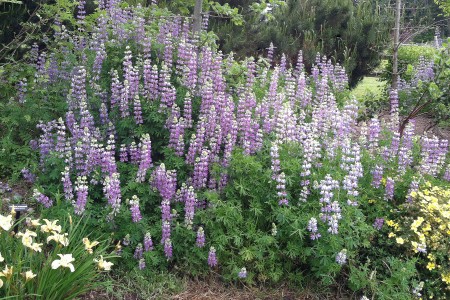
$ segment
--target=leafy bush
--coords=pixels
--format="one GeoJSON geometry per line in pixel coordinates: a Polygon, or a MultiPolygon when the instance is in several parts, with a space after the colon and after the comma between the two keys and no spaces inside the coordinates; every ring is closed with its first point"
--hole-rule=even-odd
{"type": "Polygon", "coordinates": [[[298,284],[314,281],[326,287],[341,284],[347,285],[358,294],[404,299],[411,296],[421,274],[415,260],[404,255],[387,236],[383,219],[393,219],[398,208],[417,187],[415,176],[447,178],[446,163],[447,143],[434,137],[414,137],[414,123],[408,123],[404,135],[391,130],[397,125],[392,122],[383,126],[376,116],[364,124],[357,124],[359,104],[353,99],[347,99],[348,79],[344,69],[325,57],[318,57],[309,74],[301,58],[292,68],[285,60],[272,66],[273,57],[237,60],[231,55],[224,56],[206,33],[191,34],[189,21],[156,8],[129,7],[112,1],[106,10],[102,7],[84,24],[82,16],[77,19],[78,31],[69,31],[55,24],[55,40],[44,49],[34,49],[27,66],[31,71],[26,90],[12,69],[4,74],[9,88],[17,87],[17,93],[3,106],[8,107],[5,123],[10,133],[29,130],[18,122],[10,124],[21,110],[30,113],[30,127],[36,122],[40,135],[22,146],[21,141],[3,139],[39,157],[38,161],[20,156],[17,166],[28,164],[31,170],[23,170],[28,179],[33,171],[36,177],[34,199],[43,214],[73,212],[77,215],[92,215],[87,221],[90,229],[114,233],[122,253],[121,267],[126,270],[134,269],[149,277],[166,269],[204,277],[214,271],[229,281],[248,283],[289,281],[298,284]],[[358,284],[356,279],[376,271],[376,275],[358,284]]]}

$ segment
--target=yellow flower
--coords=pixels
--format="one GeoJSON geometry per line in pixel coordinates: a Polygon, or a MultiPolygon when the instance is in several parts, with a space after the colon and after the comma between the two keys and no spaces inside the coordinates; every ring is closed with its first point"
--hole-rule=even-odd
{"type": "Polygon", "coordinates": [[[94,258],[94,262],[96,262],[99,269],[101,270],[110,271],[112,266],[115,265],[111,262],[108,262],[104,260],[103,259],[103,255],[102,257],[101,255],[99,260],[95,259],[94,258]]]}
{"type": "Polygon", "coordinates": [[[403,243],[404,245],[404,239],[400,237],[399,237],[395,239],[397,240],[396,241],[397,243],[402,245],[403,243]]]}
{"type": "Polygon", "coordinates": [[[40,243],[34,243],[29,247],[33,250],[37,252],[42,252],[42,245],[44,244],[40,243]]]}
{"type": "Polygon", "coordinates": [[[28,281],[32,279],[38,275],[34,274],[30,269],[29,271],[21,273],[23,277],[24,277],[26,281],[28,281]]]}
{"type": "Polygon", "coordinates": [[[417,192],[416,191],[412,191],[410,194],[411,197],[415,198],[417,196],[417,192]]]}
{"type": "Polygon", "coordinates": [[[377,202],[375,201],[377,200],[372,199],[367,201],[369,202],[368,203],[372,204],[377,202]]]}
{"type": "Polygon", "coordinates": [[[9,269],[8,266],[9,265],[6,265],[4,270],[1,273],[0,271],[0,276],[6,277],[6,279],[8,279],[12,276],[13,272],[13,267],[12,265],[9,269]]]}
{"type": "Polygon", "coordinates": [[[55,232],[60,233],[61,229],[61,226],[55,224],[59,221],[58,220],[52,221],[50,221],[46,219],[44,219],[44,220],[46,224],[41,226],[41,231],[44,232],[50,232],[54,233],[55,232]]]}
{"type": "Polygon", "coordinates": [[[435,269],[436,266],[434,262],[429,262],[426,267],[428,270],[432,270],[435,269]]]}
{"type": "Polygon", "coordinates": [[[91,254],[93,253],[93,252],[92,248],[99,244],[99,242],[97,241],[90,242],[88,238],[86,236],[82,241],[85,246],[85,250],[89,251],[87,252],[91,254]]]}
{"type": "Polygon", "coordinates": [[[395,233],[391,232],[388,234],[389,239],[390,238],[394,237],[397,235],[395,233]]]}
{"type": "Polygon", "coordinates": [[[394,221],[390,220],[388,220],[387,219],[386,224],[391,227],[394,226],[395,222],[394,224],[394,221]]]}
{"type": "Polygon", "coordinates": [[[54,260],[51,265],[52,269],[56,269],[60,267],[65,267],[69,268],[73,273],[75,270],[74,265],[71,263],[75,261],[72,254],[58,254],[59,257],[60,255],[60,259],[58,260],[54,260]]]}
{"type": "Polygon", "coordinates": [[[3,256],[2,256],[0,252],[0,262],[3,262],[4,260],[3,256]]]}
{"type": "Polygon", "coordinates": [[[54,233],[53,235],[47,237],[47,243],[48,243],[52,240],[53,240],[58,243],[59,243],[64,246],[68,246],[69,242],[69,240],[67,237],[68,234],[67,233],[63,234],[54,233]]]}
{"type": "Polygon", "coordinates": [[[442,273],[441,275],[442,281],[448,284],[450,284],[450,273],[442,273]]]}
{"type": "Polygon", "coordinates": [[[25,233],[19,232],[17,235],[18,237],[22,237],[22,241],[23,245],[27,247],[31,247],[31,246],[33,242],[33,237],[36,237],[37,235],[36,233],[27,229],[26,229],[25,233]]]}
{"type": "Polygon", "coordinates": [[[0,215],[0,227],[4,229],[2,230],[9,231],[11,229],[13,221],[12,220],[13,215],[7,215],[9,216],[5,217],[2,215],[0,215]]]}

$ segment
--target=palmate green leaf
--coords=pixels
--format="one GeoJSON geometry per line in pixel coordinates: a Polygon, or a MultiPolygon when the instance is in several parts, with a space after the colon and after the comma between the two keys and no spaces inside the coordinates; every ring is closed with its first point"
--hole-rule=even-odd
{"type": "Polygon", "coordinates": [[[241,254],[240,255],[244,261],[249,261],[253,260],[255,256],[253,252],[248,248],[245,248],[241,250],[239,254],[241,254]]]}

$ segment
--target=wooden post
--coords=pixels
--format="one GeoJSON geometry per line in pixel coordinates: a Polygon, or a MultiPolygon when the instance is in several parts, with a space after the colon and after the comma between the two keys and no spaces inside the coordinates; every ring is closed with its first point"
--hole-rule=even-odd
{"type": "Polygon", "coordinates": [[[193,22],[193,29],[194,33],[199,33],[201,29],[202,15],[202,4],[203,0],[196,0],[194,9],[193,22]]]}
{"type": "Polygon", "coordinates": [[[392,83],[391,88],[394,89],[398,89],[398,80],[399,76],[398,71],[398,50],[400,45],[399,42],[400,30],[401,8],[401,0],[396,0],[395,24],[394,33],[394,38],[393,59],[392,64],[393,68],[392,73],[392,83]]]}

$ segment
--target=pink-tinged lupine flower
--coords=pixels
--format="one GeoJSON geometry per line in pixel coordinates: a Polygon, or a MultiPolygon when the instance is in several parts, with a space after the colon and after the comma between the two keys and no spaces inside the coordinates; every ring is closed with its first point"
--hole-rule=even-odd
{"type": "Polygon", "coordinates": [[[216,251],[214,247],[210,247],[210,250],[208,256],[208,265],[212,268],[217,266],[218,264],[217,258],[216,255],[216,251]]]}

